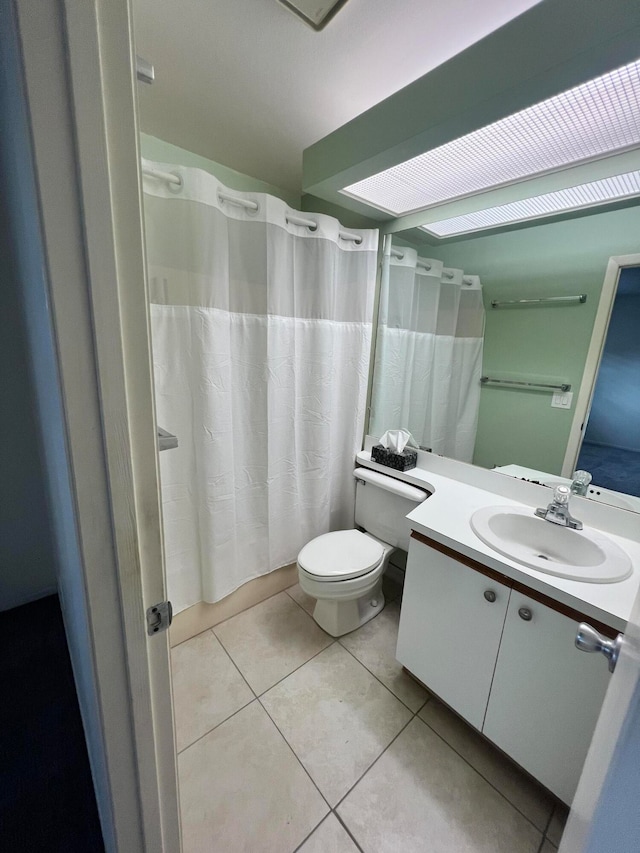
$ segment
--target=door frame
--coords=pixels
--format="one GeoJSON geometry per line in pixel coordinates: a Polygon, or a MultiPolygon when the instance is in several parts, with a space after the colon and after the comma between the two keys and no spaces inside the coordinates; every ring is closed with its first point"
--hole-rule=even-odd
{"type": "Polygon", "coordinates": [[[31,145],[44,265],[43,275],[57,377],[61,406],[60,417],[42,425],[43,434],[61,427],[63,460],[44,443],[59,557],[58,584],[105,845],[109,853],[181,850],[168,634],[147,637],[145,609],[166,597],[143,233],[132,17],[129,0],[13,0],[31,145]],[[66,558],[56,515],[67,489],[78,564],[66,558]]]}
{"type": "Polygon", "coordinates": [[[563,477],[572,478],[579,455],[584,435],[584,430],[591,407],[596,383],[604,349],[621,270],[628,267],[640,266],[640,253],[610,256],[607,266],[579,391],[561,473],[563,477]]]}

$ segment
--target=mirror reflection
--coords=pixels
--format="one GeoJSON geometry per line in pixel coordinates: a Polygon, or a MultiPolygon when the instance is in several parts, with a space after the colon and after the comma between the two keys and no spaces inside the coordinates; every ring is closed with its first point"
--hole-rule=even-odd
{"type": "Polygon", "coordinates": [[[624,509],[640,511],[640,306],[640,256],[637,252],[638,209],[630,208],[433,246],[403,239],[387,237],[383,267],[369,431],[375,437],[392,428],[408,428],[420,446],[432,452],[553,487],[561,483],[573,485],[574,492],[624,509]],[[588,471],[592,479],[577,477],[578,470],[588,471]]]}
{"type": "Polygon", "coordinates": [[[382,434],[388,426],[403,424],[422,448],[467,462],[473,461],[479,407],[485,315],[479,278],[460,269],[445,268],[440,260],[419,257],[415,249],[394,247],[387,241],[382,274],[370,429],[375,434],[382,434]]]}

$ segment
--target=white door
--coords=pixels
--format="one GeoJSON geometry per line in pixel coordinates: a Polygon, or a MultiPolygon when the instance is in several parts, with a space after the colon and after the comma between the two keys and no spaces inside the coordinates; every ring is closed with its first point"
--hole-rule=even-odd
{"type": "Polygon", "coordinates": [[[165,587],[145,274],[131,20],[128,0],[13,0],[11,26],[20,69],[16,98],[25,114],[26,177],[17,196],[23,208],[33,195],[33,221],[20,245],[26,258],[36,258],[22,277],[34,299],[30,319],[42,311],[42,329],[34,330],[32,352],[37,383],[55,531],[59,554],[58,584],[106,850],[112,853],[180,853],[180,837],[168,641],[167,633],[147,634],[145,610],[166,597],[165,587]],[[51,377],[40,369],[48,357],[43,342],[51,336],[51,377]],[[70,508],[62,519],[61,506],[70,508]]]}
{"type": "Polygon", "coordinates": [[[575,407],[574,415],[562,469],[562,476],[572,478],[576,467],[586,429],[607,336],[620,276],[622,269],[640,265],[640,254],[614,256],[609,259],[586,360],[585,367],[575,407]]]}
{"type": "Polygon", "coordinates": [[[639,592],[620,647],[619,657],[606,695],[577,790],[560,848],[560,853],[634,853],[640,849],[640,593],[639,592]]]}

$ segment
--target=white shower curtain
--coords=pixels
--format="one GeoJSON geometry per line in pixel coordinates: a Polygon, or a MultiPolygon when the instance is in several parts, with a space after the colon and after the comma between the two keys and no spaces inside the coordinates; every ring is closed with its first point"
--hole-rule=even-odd
{"type": "Polygon", "coordinates": [[[472,461],[477,427],[484,328],[484,312],[480,279],[456,269],[444,269],[441,261],[418,257],[415,250],[403,247],[386,256],[383,271],[375,364],[370,433],[378,437],[387,429],[408,428],[420,445],[442,455],[468,462],[472,461]]]}
{"type": "Polygon", "coordinates": [[[250,579],[295,561],[300,547],[317,534],[353,525],[354,502],[353,463],[362,438],[370,347],[378,231],[343,231],[334,218],[291,211],[284,202],[267,195],[230,191],[203,170],[148,163],[143,164],[181,175],[182,187],[176,188],[160,180],[145,178],[145,223],[151,300],[152,334],[158,424],[178,436],[179,448],[161,453],[161,482],[169,592],[176,612],[200,601],[216,602],[250,579]],[[315,229],[286,222],[291,215],[315,221],[315,229]],[[232,203],[228,198],[257,204],[257,211],[232,203]]]}

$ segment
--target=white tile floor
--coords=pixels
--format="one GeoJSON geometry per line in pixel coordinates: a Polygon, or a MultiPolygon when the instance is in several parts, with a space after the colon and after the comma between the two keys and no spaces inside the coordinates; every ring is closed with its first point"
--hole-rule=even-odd
{"type": "Polygon", "coordinates": [[[309,616],[314,603],[297,585],[172,649],[184,853],[294,853],[414,853],[555,853],[567,813],[541,788],[403,672],[394,657],[400,606],[393,598],[397,591],[388,585],[387,605],[381,614],[359,630],[336,641],[324,633],[309,616]]]}

